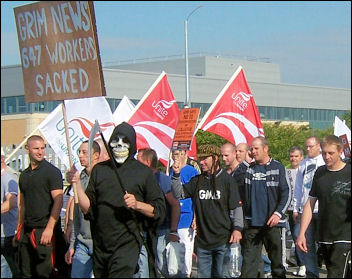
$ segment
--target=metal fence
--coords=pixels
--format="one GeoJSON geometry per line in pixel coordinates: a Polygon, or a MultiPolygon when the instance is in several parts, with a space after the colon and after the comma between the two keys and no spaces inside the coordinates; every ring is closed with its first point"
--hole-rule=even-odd
{"type": "MultiPolygon", "coordinates": [[[[24,146],[22,146],[16,153],[9,158],[8,166],[18,173],[19,173],[25,169],[29,166],[29,158],[24,146]]],[[[48,145],[46,145],[45,152],[46,152],[46,156],[45,157],[47,161],[51,163],[55,166],[60,169],[62,173],[64,179],[66,173],[68,169],[61,161],[52,148],[48,145]]],[[[14,146],[12,145],[8,146],[2,145],[1,147],[2,151],[6,159],[14,150],[14,146]]]]}

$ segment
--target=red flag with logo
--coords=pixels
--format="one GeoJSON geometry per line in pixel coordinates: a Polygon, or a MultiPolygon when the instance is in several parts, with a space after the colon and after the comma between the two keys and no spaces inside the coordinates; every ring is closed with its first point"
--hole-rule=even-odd
{"type": "Polygon", "coordinates": [[[162,72],[161,74],[148,91],[136,106],[128,123],[134,127],[137,137],[137,149],[146,148],[151,148],[156,151],[159,159],[163,165],[167,166],[169,158],[169,155],[179,116],[179,109],[167,79],[166,73],[162,72]]]}
{"type": "Polygon", "coordinates": [[[240,66],[222,90],[212,105],[207,112],[198,126],[199,129],[216,134],[226,139],[230,142],[236,145],[240,143],[250,143],[253,138],[259,136],[264,136],[264,132],[259,113],[252,94],[247,83],[244,73],[243,68],[240,66]]]}

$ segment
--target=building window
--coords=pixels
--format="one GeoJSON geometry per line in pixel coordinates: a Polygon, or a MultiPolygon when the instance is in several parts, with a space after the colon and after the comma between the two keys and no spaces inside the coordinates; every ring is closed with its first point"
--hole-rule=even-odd
{"type": "MultiPolygon", "coordinates": [[[[314,129],[325,129],[332,126],[335,116],[340,117],[348,111],[300,108],[275,107],[265,106],[258,106],[258,110],[261,118],[267,120],[271,120],[280,121],[284,120],[295,121],[305,121],[310,123],[310,127],[314,129]]],[[[19,113],[28,113],[45,112],[50,113],[63,101],[49,101],[37,103],[25,103],[25,96],[14,96],[12,97],[1,97],[1,114],[3,115],[19,113]]],[[[200,114],[199,118],[203,117],[210,107],[211,103],[192,103],[192,107],[200,108],[200,114]]],[[[120,103],[121,99],[106,98],[107,102],[108,102],[112,112],[112,114],[120,103]]],[[[183,108],[183,102],[177,102],[179,109],[183,108]]],[[[139,100],[133,99],[132,102],[136,105],[138,104],[139,100]]]]}

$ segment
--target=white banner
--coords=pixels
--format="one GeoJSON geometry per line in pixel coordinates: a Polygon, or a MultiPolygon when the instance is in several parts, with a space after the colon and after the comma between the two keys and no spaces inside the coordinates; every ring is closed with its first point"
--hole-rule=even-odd
{"type": "MultiPolygon", "coordinates": [[[[78,151],[81,143],[89,138],[89,133],[94,124],[95,120],[99,121],[101,131],[103,132],[104,138],[108,141],[115,126],[113,120],[112,112],[109,105],[104,97],[95,97],[91,98],[87,98],[70,100],[66,100],[65,103],[68,126],[68,131],[72,152],[72,162],[79,171],[83,170],[78,157],[78,151]]],[[[41,122],[38,128],[63,163],[70,169],[68,154],[62,108],[62,104],[60,104],[48,116],[45,120],[41,122]]],[[[97,138],[101,135],[97,134],[95,138],[97,138]]]]}
{"type": "Polygon", "coordinates": [[[128,121],[132,115],[135,105],[133,103],[127,96],[124,96],[115,110],[113,114],[113,116],[114,122],[116,126],[125,121],[125,122],[129,122],[128,121]]]}
{"type": "Polygon", "coordinates": [[[347,135],[347,138],[350,145],[351,147],[351,131],[345,123],[345,120],[342,121],[339,117],[335,116],[334,127],[334,135],[338,136],[338,137],[345,134],[347,135]]]}

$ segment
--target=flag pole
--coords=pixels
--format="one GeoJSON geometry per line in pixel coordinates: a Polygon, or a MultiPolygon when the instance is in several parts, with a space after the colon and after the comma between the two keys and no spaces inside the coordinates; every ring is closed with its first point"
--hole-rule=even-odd
{"type": "MultiPolygon", "coordinates": [[[[64,123],[65,132],[66,140],[68,151],[69,163],[71,169],[73,167],[72,154],[71,143],[69,137],[67,120],[66,109],[64,100],[62,100],[62,108],[64,123]]],[[[76,183],[72,183],[72,185],[74,192],[74,200],[76,204],[78,204],[78,200],[77,189],[76,183]]]]}
{"type": "Polygon", "coordinates": [[[171,149],[170,149],[168,162],[166,170],[166,172],[165,172],[168,177],[170,172],[170,166],[171,168],[170,163],[170,162],[172,158],[172,153],[171,149]]]}

